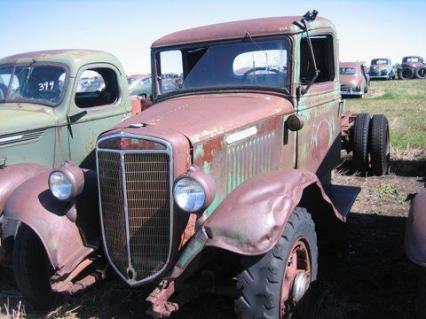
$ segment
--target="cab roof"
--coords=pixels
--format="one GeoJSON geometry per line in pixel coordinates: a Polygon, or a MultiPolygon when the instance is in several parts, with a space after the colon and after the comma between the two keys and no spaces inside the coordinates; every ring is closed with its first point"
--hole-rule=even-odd
{"type": "MultiPolygon", "coordinates": [[[[300,21],[303,16],[288,16],[286,17],[275,17],[254,19],[228,22],[198,27],[176,32],[167,35],[155,41],[152,46],[153,48],[185,44],[236,39],[243,38],[247,35],[253,37],[257,37],[270,35],[289,34],[293,34],[302,32],[301,28],[294,24],[295,21],[300,21]]],[[[320,29],[326,32],[335,32],[335,27],[330,21],[324,18],[318,17],[315,20],[309,23],[310,30],[315,30],[320,29]]]]}
{"type": "Polygon", "coordinates": [[[113,55],[107,52],[95,50],[65,49],[67,50],[51,50],[28,52],[5,57],[0,60],[0,64],[14,64],[21,63],[42,62],[59,63],[67,65],[71,76],[75,76],[82,65],[93,63],[107,63],[115,65],[122,69],[120,61],[113,55]]]}

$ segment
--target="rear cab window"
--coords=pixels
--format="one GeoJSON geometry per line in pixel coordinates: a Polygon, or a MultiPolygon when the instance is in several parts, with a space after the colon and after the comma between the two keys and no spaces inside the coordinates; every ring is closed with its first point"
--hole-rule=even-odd
{"type": "Polygon", "coordinates": [[[98,106],[110,105],[116,103],[119,98],[119,88],[117,76],[115,70],[108,68],[92,68],[83,71],[79,77],[75,95],[75,103],[78,108],[88,108],[98,106]]]}

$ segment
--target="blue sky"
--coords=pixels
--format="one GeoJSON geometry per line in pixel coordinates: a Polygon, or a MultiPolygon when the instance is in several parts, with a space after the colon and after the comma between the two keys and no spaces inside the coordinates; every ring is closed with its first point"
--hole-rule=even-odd
{"type": "Polygon", "coordinates": [[[0,57],[21,52],[47,49],[84,48],[105,50],[113,53],[121,60],[128,74],[147,72],[150,67],[150,46],[153,41],[165,34],[190,27],[220,22],[251,18],[273,16],[299,15],[311,8],[317,9],[321,15],[333,21],[337,28],[340,46],[340,56],[342,61],[360,60],[369,60],[374,57],[389,57],[395,62],[399,62],[404,55],[423,55],[426,59],[426,0],[407,0],[403,1],[385,0],[359,0],[355,1],[335,0],[310,1],[264,0],[140,0],[122,0],[118,1],[98,0],[89,1],[77,0],[72,1],[64,0],[0,0],[0,26],[1,42],[0,57]]]}

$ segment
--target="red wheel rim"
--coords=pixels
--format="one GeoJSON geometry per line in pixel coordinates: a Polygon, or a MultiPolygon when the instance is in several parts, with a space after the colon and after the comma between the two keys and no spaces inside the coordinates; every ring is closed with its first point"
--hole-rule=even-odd
{"type": "Polygon", "coordinates": [[[292,292],[295,280],[297,275],[301,273],[306,273],[310,283],[311,279],[311,262],[308,247],[305,241],[301,239],[295,241],[290,251],[287,261],[287,263],[283,277],[281,288],[280,309],[280,319],[285,319],[287,318],[289,306],[292,304],[292,292]]]}

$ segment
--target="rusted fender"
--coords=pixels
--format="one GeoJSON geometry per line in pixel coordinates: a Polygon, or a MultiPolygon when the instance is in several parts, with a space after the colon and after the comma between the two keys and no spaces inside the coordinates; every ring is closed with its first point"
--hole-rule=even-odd
{"type": "Polygon", "coordinates": [[[329,211],[321,212],[335,214],[337,218],[344,220],[325,193],[316,175],[308,171],[294,170],[287,171],[275,171],[258,175],[248,180],[233,191],[221,204],[206,222],[200,226],[197,232],[187,245],[177,263],[171,277],[174,278],[179,276],[193,258],[207,246],[221,248],[241,255],[259,255],[268,252],[278,241],[290,215],[301,200],[305,188],[313,184],[320,190],[322,204],[317,205],[325,204],[329,211]]]}
{"type": "Polygon", "coordinates": [[[426,188],[424,188],[416,194],[412,200],[408,217],[406,225],[405,242],[405,250],[408,257],[411,261],[422,266],[426,266],[426,188]]]}
{"type": "Polygon", "coordinates": [[[0,214],[3,213],[6,202],[9,197],[14,191],[18,187],[24,182],[29,179],[39,174],[48,169],[38,164],[23,163],[21,164],[17,164],[0,168],[0,214]]]}
{"type": "Polygon", "coordinates": [[[85,171],[85,185],[82,195],[76,199],[76,204],[61,202],[54,198],[48,187],[49,169],[25,182],[17,188],[7,201],[4,215],[7,225],[13,221],[26,224],[37,234],[44,246],[50,261],[56,272],[56,276],[65,275],[71,271],[87,256],[98,248],[100,236],[96,195],[97,191],[96,184],[96,173],[89,171],[85,171]]]}

